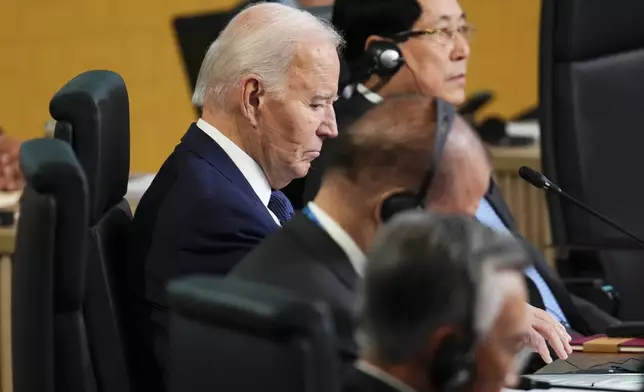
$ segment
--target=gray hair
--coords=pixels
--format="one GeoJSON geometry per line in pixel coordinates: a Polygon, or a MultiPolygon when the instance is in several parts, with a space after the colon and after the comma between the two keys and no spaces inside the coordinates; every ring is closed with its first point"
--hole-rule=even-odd
{"type": "Polygon", "coordinates": [[[262,79],[268,91],[280,90],[294,56],[297,44],[319,41],[329,41],[339,50],[343,43],[343,39],[330,23],[317,18],[308,12],[276,3],[262,3],[249,6],[235,16],[208,49],[201,66],[192,100],[193,104],[203,108],[207,95],[214,103],[224,106],[225,97],[231,86],[235,86],[246,74],[255,74],[262,79]]]}
{"type": "Polygon", "coordinates": [[[399,363],[411,358],[425,342],[429,335],[441,326],[454,325],[474,335],[472,339],[479,339],[489,332],[502,306],[504,294],[494,281],[498,271],[520,271],[527,266],[529,258],[522,244],[511,235],[499,233],[479,223],[474,217],[436,214],[424,211],[414,211],[398,215],[381,229],[369,254],[365,274],[358,297],[358,323],[356,337],[361,353],[394,363],[399,363]]]}

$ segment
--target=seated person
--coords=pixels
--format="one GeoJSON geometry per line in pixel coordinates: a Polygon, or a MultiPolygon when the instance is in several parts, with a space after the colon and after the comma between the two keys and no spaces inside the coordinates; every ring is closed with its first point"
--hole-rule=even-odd
{"type": "Polygon", "coordinates": [[[395,217],[380,230],[368,255],[358,300],[358,322],[356,336],[360,352],[360,359],[349,373],[344,388],[345,392],[402,391],[428,392],[456,390],[460,391],[497,392],[504,386],[515,385],[525,353],[524,347],[529,325],[525,306],[526,292],[522,271],[528,264],[528,257],[520,243],[513,236],[501,234],[485,227],[471,217],[410,211],[395,217]]]}
{"type": "MultiPolygon", "coordinates": [[[[371,57],[365,57],[365,50],[370,44],[384,40],[399,50],[405,60],[402,66],[393,69],[391,73],[374,71],[366,76],[362,83],[356,82],[351,97],[344,99],[339,99],[335,106],[339,132],[343,132],[366,111],[390,96],[405,93],[416,93],[440,97],[456,105],[463,103],[465,96],[465,83],[470,50],[468,42],[474,30],[467,21],[466,16],[456,0],[402,0],[395,2],[384,0],[372,0],[366,8],[361,0],[337,0],[334,7],[333,24],[345,34],[346,44],[344,56],[353,76],[357,77],[375,65],[371,57]]],[[[607,326],[619,321],[591,303],[568,293],[563,283],[549,267],[540,253],[532,248],[533,266],[526,270],[531,304],[545,310],[562,323],[574,334],[590,335],[604,332],[607,326]]],[[[326,143],[320,156],[313,164],[313,168],[300,185],[297,180],[284,190],[296,208],[313,199],[320,188],[320,180],[337,143],[337,139],[326,143]]],[[[485,223],[520,236],[502,196],[489,176],[484,182],[491,183],[491,193],[481,200],[481,210],[476,214],[485,223]]],[[[467,182],[462,181],[463,191],[468,192],[467,182]]],[[[471,187],[478,187],[478,182],[471,187]]]]}
{"type": "MultiPolygon", "coordinates": [[[[341,353],[345,362],[353,362],[356,354],[351,316],[357,285],[365,267],[365,251],[371,247],[375,234],[383,220],[383,203],[393,194],[406,190],[417,190],[429,170],[437,172],[426,193],[418,196],[428,208],[449,212],[455,209],[474,216],[480,200],[487,190],[487,182],[480,184],[478,189],[466,194],[458,194],[461,188],[452,186],[460,181],[460,173],[441,169],[451,167],[453,158],[478,148],[484,156],[484,148],[476,136],[468,127],[456,126],[449,132],[437,169],[428,167],[428,161],[434,154],[436,123],[435,101],[431,98],[416,95],[391,98],[370,110],[348,130],[340,135],[336,156],[326,171],[322,187],[315,200],[278,231],[270,236],[241,262],[228,276],[282,287],[309,297],[326,301],[334,312],[341,353]]],[[[545,311],[527,305],[532,328],[531,345],[541,353],[547,361],[551,360],[544,339],[550,343],[560,357],[565,358],[571,351],[569,344],[570,338],[561,325],[545,311]]],[[[490,163],[484,160],[471,168],[490,175],[490,163]]]]}
{"type": "Polygon", "coordinates": [[[14,191],[22,189],[24,185],[24,179],[19,164],[19,153],[22,141],[9,137],[0,126],[0,191],[14,191]]]}
{"type": "Polygon", "coordinates": [[[285,196],[279,190],[295,178],[304,176],[319,153],[324,140],[337,134],[332,104],[337,92],[339,69],[338,49],[343,41],[336,31],[307,12],[279,4],[262,3],[246,8],[232,19],[207,51],[198,76],[193,102],[202,108],[201,119],[191,125],[172,154],[168,157],[138,205],[133,224],[133,264],[139,264],[140,284],[136,285],[143,303],[141,313],[150,313],[151,324],[144,336],[154,335],[157,359],[163,362],[166,337],[167,306],[164,287],[169,280],[187,274],[225,274],[266,236],[291,217],[293,210],[285,196]]]}

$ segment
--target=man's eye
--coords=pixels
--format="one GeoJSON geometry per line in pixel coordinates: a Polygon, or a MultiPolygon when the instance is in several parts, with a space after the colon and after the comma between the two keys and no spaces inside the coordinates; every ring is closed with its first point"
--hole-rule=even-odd
{"type": "Polygon", "coordinates": [[[323,108],[324,105],[322,104],[311,104],[310,107],[314,109],[319,109],[323,108]]]}

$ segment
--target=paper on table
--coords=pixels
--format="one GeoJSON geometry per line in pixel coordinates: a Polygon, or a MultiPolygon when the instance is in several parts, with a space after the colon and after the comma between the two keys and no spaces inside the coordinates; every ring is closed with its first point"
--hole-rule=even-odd
{"type": "MultiPolygon", "coordinates": [[[[576,386],[588,388],[590,391],[594,388],[609,388],[618,389],[626,391],[641,391],[644,387],[644,375],[629,373],[627,374],[621,373],[619,374],[537,374],[529,376],[531,378],[562,386],[564,388],[551,388],[550,391],[573,391],[564,387],[567,386],[576,386]]],[[[504,389],[505,392],[516,391],[512,389],[504,389]]]]}

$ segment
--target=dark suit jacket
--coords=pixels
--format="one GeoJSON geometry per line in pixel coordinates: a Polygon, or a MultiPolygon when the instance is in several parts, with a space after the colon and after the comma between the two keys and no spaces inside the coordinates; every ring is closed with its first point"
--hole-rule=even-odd
{"type": "MultiPolygon", "coordinates": [[[[493,181],[486,199],[508,229],[516,236],[524,242],[532,258],[534,266],[549,286],[573,329],[581,334],[588,335],[605,332],[608,326],[619,321],[593,304],[579,297],[570,294],[561,280],[549,266],[541,253],[524,239],[519,232],[511,213],[503,198],[497,185],[493,181]]],[[[536,287],[530,279],[526,279],[528,286],[530,298],[530,303],[534,306],[544,309],[543,301],[536,287]]]]}
{"type": "Polygon", "coordinates": [[[401,392],[380,380],[358,369],[353,368],[348,374],[343,386],[343,392],[401,392]]]}
{"type": "Polygon", "coordinates": [[[252,249],[278,227],[248,182],[223,149],[193,123],[174,151],[165,162],[139,204],[134,217],[133,262],[141,264],[138,270],[141,287],[138,291],[141,301],[142,310],[153,324],[140,327],[142,334],[146,330],[154,335],[157,357],[163,365],[165,353],[167,306],[165,296],[165,286],[169,280],[185,274],[204,273],[224,275],[252,249]]]}
{"type": "Polygon", "coordinates": [[[324,301],[330,306],[334,320],[341,355],[345,363],[350,363],[357,357],[353,337],[352,311],[358,277],[348,257],[339,245],[316,223],[303,214],[296,214],[282,229],[274,233],[244,258],[227,277],[231,279],[240,279],[283,288],[307,298],[324,301]]]}

